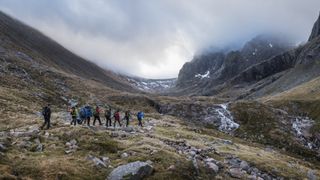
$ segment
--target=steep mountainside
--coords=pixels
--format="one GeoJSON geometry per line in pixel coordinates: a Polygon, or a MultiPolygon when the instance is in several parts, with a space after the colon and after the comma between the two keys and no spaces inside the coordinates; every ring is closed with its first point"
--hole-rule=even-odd
{"type": "MultiPolygon", "coordinates": [[[[214,88],[220,85],[233,78],[250,66],[257,64],[265,60],[280,54],[292,48],[292,43],[279,37],[268,35],[260,35],[245,44],[243,48],[239,51],[232,51],[228,53],[218,53],[205,54],[194,58],[191,62],[185,64],[180,71],[179,76],[177,82],[176,89],[178,93],[187,94],[208,94],[207,90],[214,88]]],[[[215,94],[214,92],[211,94],[215,94]]]]}
{"type": "Polygon", "coordinates": [[[144,88],[161,88],[172,83],[171,79],[165,82],[124,77],[107,72],[64,49],[59,45],[29,27],[1,14],[0,23],[0,172],[0,179],[140,179],[146,177],[146,179],[264,179],[268,180],[299,179],[317,179],[320,175],[320,78],[308,81],[319,74],[319,37],[314,38],[307,44],[296,49],[280,53],[291,46],[276,40],[270,41],[261,36],[246,44],[242,50],[228,53],[214,53],[200,56],[184,68],[192,74],[181,72],[179,87],[179,93],[191,93],[216,94],[220,96],[188,96],[176,97],[145,93],[132,93],[128,81],[144,88]],[[71,117],[67,107],[76,103],[81,107],[85,105],[100,106],[103,125],[92,125],[79,124],[70,127],[71,117]],[[133,115],[128,127],[106,126],[103,114],[109,106],[114,111],[119,110],[122,118],[125,111],[130,110],[133,115]],[[41,108],[49,102],[52,106],[51,128],[47,131],[40,128],[43,122],[41,108]],[[140,111],[144,111],[143,127],[139,126],[135,115],[140,111]],[[230,97],[240,97],[248,99],[232,101],[230,97]],[[285,88],[296,86],[281,93],[281,86],[285,88]],[[269,94],[260,98],[261,94],[269,94]]]}
{"type": "Polygon", "coordinates": [[[315,23],[310,36],[309,39],[309,41],[313,41],[312,40],[320,35],[320,15],[319,13],[319,17],[315,23]]]}
{"type": "Polygon", "coordinates": [[[120,81],[114,73],[107,71],[88,61],[74,54],[52,40],[42,34],[36,30],[31,28],[16,20],[0,12],[0,46],[2,51],[7,50],[13,51],[14,50],[13,54],[19,58],[24,59],[33,58],[33,60],[38,62],[65,72],[73,74],[86,79],[90,79],[98,81],[112,88],[125,91],[135,91],[130,85],[120,81]]]}

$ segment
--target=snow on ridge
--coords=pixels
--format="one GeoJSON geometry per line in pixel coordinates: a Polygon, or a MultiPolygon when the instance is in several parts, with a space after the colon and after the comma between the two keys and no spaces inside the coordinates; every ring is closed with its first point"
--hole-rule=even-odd
{"type": "Polygon", "coordinates": [[[176,80],[174,79],[156,80],[143,79],[139,79],[127,78],[128,81],[133,85],[139,89],[143,91],[152,92],[156,91],[157,92],[165,90],[170,88],[174,86],[176,80]]]}
{"type": "Polygon", "coordinates": [[[208,70],[205,74],[201,75],[203,74],[196,74],[195,77],[198,78],[202,79],[206,78],[210,78],[210,71],[208,70]]]}
{"type": "Polygon", "coordinates": [[[273,48],[273,44],[271,43],[269,43],[269,47],[272,48],[273,48]]]}

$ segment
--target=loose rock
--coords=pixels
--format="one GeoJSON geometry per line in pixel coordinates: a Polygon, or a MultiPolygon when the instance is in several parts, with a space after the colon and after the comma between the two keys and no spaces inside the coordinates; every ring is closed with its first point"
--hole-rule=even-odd
{"type": "Polygon", "coordinates": [[[107,179],[110,180],[120,180],[124,179],[124,177],[129,180],[143,179],[151,175],[153,171],[153,167],[147,163],[145,162],[137,161],[135,162],[134,162],[124,165],[118,167],[111,172],[107,179]]]}
{"type": "Polygon", "coordinates": [[[233,169],[229,169],[229,171],[228,171],[231,177],[241,179],[243,175],[243,173],[240,168],[231,168],[233,169]]]}

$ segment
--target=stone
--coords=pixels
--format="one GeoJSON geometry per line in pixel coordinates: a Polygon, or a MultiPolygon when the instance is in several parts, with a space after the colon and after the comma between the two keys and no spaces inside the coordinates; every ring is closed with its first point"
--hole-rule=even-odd
{"type": "Polygon", "coordinates": [[[223,140],[223,144],[229,145],[233,145],[233,142],[230,140],[223,140]]]}
{"type": "Polygon", "coordinates": [[[243,175],[243,173],[240,168],[232,168],[230,169],[229,169],[228,173],[229,173],[231,177],[241,179],[243,175]]]}
{"type": "Polygon", "coordinates": [[[257,176],[253,175],[250,175],[246,178],[249,180],[257,180],[257,176]]]}
{"type": "Polygon", "coordinates": [[[153,171],[153,167],[147,163],[145,162],[137,161],[124,165],[120,166],[114,169],[107,178],[107,180],[120,180],[124,179],[131,180],[142,179],[147,177],[151,175],[153,171]]]}
{"type": "Polygon", "coordinates": [[[110,136],[113,137],[119,137],[119,133],[115,132],[111,132],[110,136]]]}
{"type": "Polygon", "coordinates": [[[77,143],[78,142],[74,139],[70,141],[71,145],[76,145],[77,143]]]}
{"type": "Polygon", "coordinates": [[[132,132],[134,132],[134,128],[131,126],[127,126],[129,127],[123,127],[122,130],[129,133],[132,132]]]}
{"type": "Polygon", "coordinates": [[[107,166],[102,160],[98,158],[91,155],[90,154],[87,158],[87,160],[92,161],[96,167],[102,167],[106,168],[107,166]]]}
{"type": "Polygon", "coordinates": [[[71,147],[72,146],[70,142],[68,142],[65,144],[67,147],[71,147]]]}
{"type": "Polygon", "coordinates": [[[209,169],[213,171],[213,172],[217,174],[219,171],[219,166],[218,166],[214,163],[212,162],[208,162],[207,165],[209,169]]]}
{"type": "Polygon", "coordinates": [[[153,151],[149,154],[153,155],[159,152],[157,151],[159,150],[151,150],[153,151]]]}
{"type": "Polygon", "coordinates": [[[35,150],[37,151],[35,152],[42,152],[43,151],[43,147],[45,147],[41,144],[38,144],[35,150]]]}
{"type": "Polygon", "coordinates": [[[229,164],[230,164],[232,168],[240,168],[240,166],[241,160],[240,160],[237,158],[233,158],[229,160],[228,163],[229,164]]]}
{"type": "Polygon", "coordinates": [[[70,154],[74,152],[74,150],[66,150],[65,152],[66,154],[70,154]]]}
{"type": "Polygon", "coordinates": [[[173,171],[176,169],[175,165],[173,165],[169,166],[170,167],[166,170],[173,171]]]}
{"type": "Polygon", "coordinates": [[[316,175],[315,176],[315,171],[311,170],[309,170],[307,174],[307,176],[308,180],[317,180],[318,179],[316,175]]]}
{"type": "Polygon", "coordinates": [[[6,148],[1,142],[0,145],[0,151],[2,151],[2,152],[6,150],[6,148]]]}
{"type": "Polygon", "coordinates": [[[199,169],[198,163],[196,158],[194,157],[193,156],[192,162],[198,176],[200,172],[199,169]]]}
{"type": "Polygon", "coordinates": [[[50,135],[49,132],[45,132],[45,135],[44,135],[47,139],[50,135]]]}
{"type": "Polygon", "coordinates": [[[151,160],[147,160],[146,163],[148,163],[150,165],[154,164],[153,163],[151,160]]]}
{"type": "Polygon", "coordinates": [[[110,163],[110,158],[108,157],[101,157],[101,160],[106,164],[110,163]]]}
{"type": "Polygon", "coordinates": [[[191,151],[188,153],[192,156],[195,156],[196,154],[196,152],[195,151],[191,151]]]}
{"type": "Polygon", "coordinates": [[[121,158],[123,158],[123,159],[128,157],[130,156],[126,153],[122,153],[124,154],[121,154],[121,158]]]}
{"type": "Polygon", "coordinates": [[[242,161],[240,164],[240,168],[243,170],[248,171],[250,167],[248,163],[246,161],[242,161]]]}

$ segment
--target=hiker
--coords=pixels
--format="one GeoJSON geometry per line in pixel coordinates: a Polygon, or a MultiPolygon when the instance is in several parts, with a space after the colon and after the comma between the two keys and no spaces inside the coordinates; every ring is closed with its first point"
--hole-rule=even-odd
{"type": "Polygon", "coordinates": [[[87,105],[88,106],[85,106],[86,117],[87,125],[88,126],[90,126],[90,121],[93,114],[92,112],[92,108],[91,107],[87,105]]]}
{"type": "Polygon", "coordinates": [[[76,126],[78,114],[78,109],[77,111],[76,107],[73,106],[70,113],[72,117],[71,125],[75,124],[73,125],[76,126]]]}
{"type": "Polygon", "coordinates": [[[100,110],[99,106],[96,106],[96,108],[94,112],[94,117],[93,126],[95,126],[96,120],[98,120],[101,127],[101,125],[102,125],[100,117],[100,110]]]}
{"type": "Polygon", "coordinates": [[[105,111],[106,125],[106,127],[110,127],[109,126],[111,127],[112,125],[111,121],[112,117],[112,111],[110,107],[109,109],[105,111]]]}
{"type": "Polygon", "coordinates": [[[138,125],[139,126],[143,127],[142,122],[143,117],[144,119],[144,113],[141,111],[137,113],[137,118],[139,122],[138,125]]]}
{"type": "Polygon", "coordinates": [[[114,114],[115,121],[114,122],[114,128],[116,126],[116,122],[118,122],[120,127],[122,126],[120,120],[121,119],[120,116],[120,110],[117,110],[114,114]]]}
{"type": "Polygon", "coordinates": [[[129,110],[125,112],[125,114],[124,118],[126,121],[126,127],[130,126],[129,125],[129,123],[131,116],[131,114],[129,110]]]}
{"type": "Polygon", "coordinates": [[[86,116],[86,111],[84,107],[82,107],[79,112],[80,122],[79,124],[83,124],[81,123],[85,124],[86,122],[87,117],[86,116]]]}
{"type": "Polygon", "coordinates": [[[44,123],[41,127],[42,130],[47,124],[47,129],[51,128],[50,127],[50,123],[51,113],[50,104],[49,104],[43,108],[42,114],[44,118],[44,123]]]}

